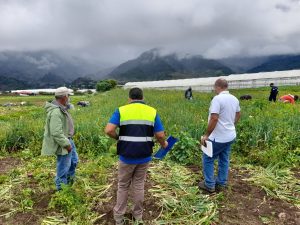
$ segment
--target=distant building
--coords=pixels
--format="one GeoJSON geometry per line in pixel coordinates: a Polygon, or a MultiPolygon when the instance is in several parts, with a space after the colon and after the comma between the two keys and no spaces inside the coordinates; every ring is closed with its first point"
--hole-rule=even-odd
{"type": "Polygon", "coordinates": [[[216,77],[198,78],[189,79],[169,80],[156,81],[138,82],[129,82],[124,85],[124,88],[128,88],[137,87],[144,88],[167,89],[177,89],[184,90],[189,87],[192,87],[193,90],[202,91],[212,91],[214,83],[218,78],[223,78],[227,80],[229,84],[230,89],[255,88],[260,87],[269,86],[270,83],[274,83],[278,86],[291,85],[300,85],[300,70],[289,70],[287,71],[263,72],[258,73],[240,74],[234,74],[227,76],[216,77]]]}
{"type": "MultiPolygon", "coordinates": [[[[42,93],[53,94],[54,94],[56,89],[32,89],[28,90],[12,90],[11,93],[13,93],[21,95],[37,95],[42,93]]],[[[74,91],[72,89],[68,89],[72,92],[74,91]]]]}
{"type": "Polygon", "coordinates": [[[91,92],[92,93],[96,93],[96,89],[77,89],[76,92],[81,93],[87,93],[91,92]]]}

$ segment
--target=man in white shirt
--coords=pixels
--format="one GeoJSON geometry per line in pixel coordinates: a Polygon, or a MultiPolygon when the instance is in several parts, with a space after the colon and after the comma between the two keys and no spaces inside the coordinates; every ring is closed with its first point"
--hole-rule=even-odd
{"type": "Polygon", "coordinates": [[[219,79],[215,82],[214,89],[217,95],[212,99],[209,111],[208,126],[206,133],[201,139],[201,144],[205,146],[207,140],[211,141],[213,146],[213,157],[210,157],[203,153],[202,163],[203,161],[203,174],[205,180],[199,183],[199,188],[212,193],[216,188],[220,190],[226,187],[228,176],[231,144],[233,143],[236,137],[236,133],[235,126],[240,117],[240,108],[238,99],[229,93],[228,88],[228,82],[224,79],[219,79]],[[214,161],[218,158],[218,174],[216,180],[214,176],[214,161]]]}

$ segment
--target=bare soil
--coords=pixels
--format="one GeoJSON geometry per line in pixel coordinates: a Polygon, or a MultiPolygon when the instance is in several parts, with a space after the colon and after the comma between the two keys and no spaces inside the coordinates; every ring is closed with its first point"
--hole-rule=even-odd
{"type": "MultiPolygon", "coordinates": [[[[266,194],[262,189],[242,179],[248,178],[249,176],[246,169],[241,169],[233,168],[230,170],[229,181],[229,185],[227,189],[223,191],[223,197],[218,208],[219,212],[219,217],[216,224],[225,225],[237,225],[241,224],[246,225],[261,225],[265,224],[280,225],[300,225],[300,210],[293,205],[279,199],[275,199],[268,196],[266,194]]],[[[202,174],[197,166],[190,166],[189,168],[194,172],[202,174]]]]}
{"type": "Polygon", "coordinates": [[[40,221],[44,218],[49,214],[48,205],[50,201],[51,197],[54,192],[55,191],[51,191],[47,192],[41,193],[36,193],[33,197],[34,204],[32,210],[25,212],[17,212],[7,219],[0,217],[0,224],[7,225],[40,225],[42,221],[40,221]]]}
{"type": "Polygon", "coordinates": [[[21,162],[21,160],[17,158],[9,157],[5,158],[0,159],[0,174],[4,174],[8,172],[12,169],[16,168],[16,167],[20,166],[21,162]]]}
{"type": "MultiPolygon", "coordinates": [[[[300,210],[290,203],[278,199],[274,199],[268,196],[261,188],[257,187],[244,179],[249,177],[248,173],[246,169],[233,167],[230,171],[228,188],[219,197],[219,205],[218,209],[219,213],[218,220],[213,224],[228,225],[261,225],[265,224],[280,225],[300,225],[300,210]]],[[[0,224],[11,225],[9,224],[18,225],[32,225],[41,224],[41,220],[51,213],[48,209],[48,205],[54,191],[44,192],[37,191],[33,197],[34,205],[32,211],[23,212],[19,212],[7,219],[0,217],[0,224]]],[[[113,169],[109,181],[112,185],[104,197],[108,200],[104,202],[100,200],[94,204],[93,210],[99,215],[104,215],[94,223],[110,225],[114,224],[113,215],[113,208],[116,201],[117,183],[117,170],[113,169]]],[[[144,205],[145,211],[143,215],[145,224],[150,224],[159,216],[161,209],[155,205],[157,200],[148,190],[156,184],[152,181],[148,177],[145,184],[145,200],[144,205]]],[[[0,174],[5,174],[20,164],[21,160],[9,157],[0,160],[0,174]]],[[[198,166],[187,167],[195,173],[199,174],[200,179],[202,174],[198,166]]],[[[125,217],[131,220],[130,203],[125,217]]],[[[293,170],[295,177],[299,177],[300,170],[293,170]]],[[[34,189],[34,183],[30,183],[29,186],[34,189]]],[[[0,209],[1,213],[5,212],[4,209],[0,209]]]]}

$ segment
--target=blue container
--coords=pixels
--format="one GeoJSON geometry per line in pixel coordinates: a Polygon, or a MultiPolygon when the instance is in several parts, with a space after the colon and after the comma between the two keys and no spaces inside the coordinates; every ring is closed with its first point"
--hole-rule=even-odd
{"type": "Polygon", "coordinates": [[[172,148],[174,145],[178,140],[178,139],[172,136],[169,136],[167,140],[168,141],[168,145],[166,149],[161,148],[155,153],[154,157],[158,159],[163,159],[166,155],[172,148]]]}

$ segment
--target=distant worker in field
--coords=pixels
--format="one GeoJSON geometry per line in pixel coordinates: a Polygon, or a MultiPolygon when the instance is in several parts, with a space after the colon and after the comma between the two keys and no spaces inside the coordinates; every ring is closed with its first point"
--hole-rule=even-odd
{"type": "Polygon", "coordinates": [[[295,104],[295,101],[297,101],[299,97],[297,95],[293,95],[289,94],[287,95],[281,96],[279,100],[280,101],[284,103],[288,103],[295,104]]]}
{"type": "Polygon", "coordinates": [[[132,191],[133,204],[132,211],[133,218],[137,223],[142,222],[144,194],[144,184],[152,153],[154,144],[153,140],[153,136],[155,136],[159,143],[164,148],[168,147],[168,143],[165,139],[164,129],[159,116],[155,109],[145,104],[143,97],[143,91],[138,88],[132,88],[129,92],[129,104],[128,104],[117,109],[113,114],[105,129],[105,133],[118,141],[117,146],[117,154],[119,155],[118,176],[118,182],[117,201],[113,211],[116,224],[124,224],[124,215],[126,211],[129,189],[131,185],[132,191]],[[116,131],[119,126],[119,135],[116,131]]]}
{"type": "Polygon", "coordinates": [[[270,92],[269,101],[273,101],[276,102],[276,99],[279,91],[277,86],[274,86],[274,83],[270,83],[271,90],[270,92]]]}
{"type": "Polygon", "coordinates": [[[189,100],[192,100],[193,98],[192,93],[192,89],[190,86],[185,92],[185,98],[189,100]]]}
{"type": "Polygon", "coordinates": [[[68,110],[70,90],[65,87],[61,87],[55,90],[55,99],[51,103],[47,102],[46,103],[45,107],[47,114],[44,136],[42,148],[42,155],[57,155],[56,174],[55,182],[57,190],[61,190],[61,184],[73,184],[75,176],[75,171],[78,161],[78,156],[75,145],[72,139],[74,132],[74,125],[73,120],[68,110]]]}
{"type": "Polygon", "coordinates": [[[250,95],[242,95],[241,97],[240,95],[240,100],[251,100],[252,98],[252,96],[250,95]]]}
{"type": "Polygon", "coordinates": [[[206,141],[211,141],[213,149],[213,156],[210,157],[203,153],[202,164],[203,162],[203,167],[204,181],[199,183],[199,188],[212,193],[217,189],[221,190],[225,188],[227,184],[228,178],[229,167],[231,146],[234,142],[236,137],[236,131],[235,126],[240,118],[240,108],[238,99],[229,93],[228,88],[228,82],[224,79],[219,79],[215,81],[214,89],[217,95],[212,99],[209,110],[208,128],[205,134],[201,139],[201,144],[206,146],[206,141]],[[218,158],[218,174],[216,180],[214,174],[214,161],[218,158]]]}

